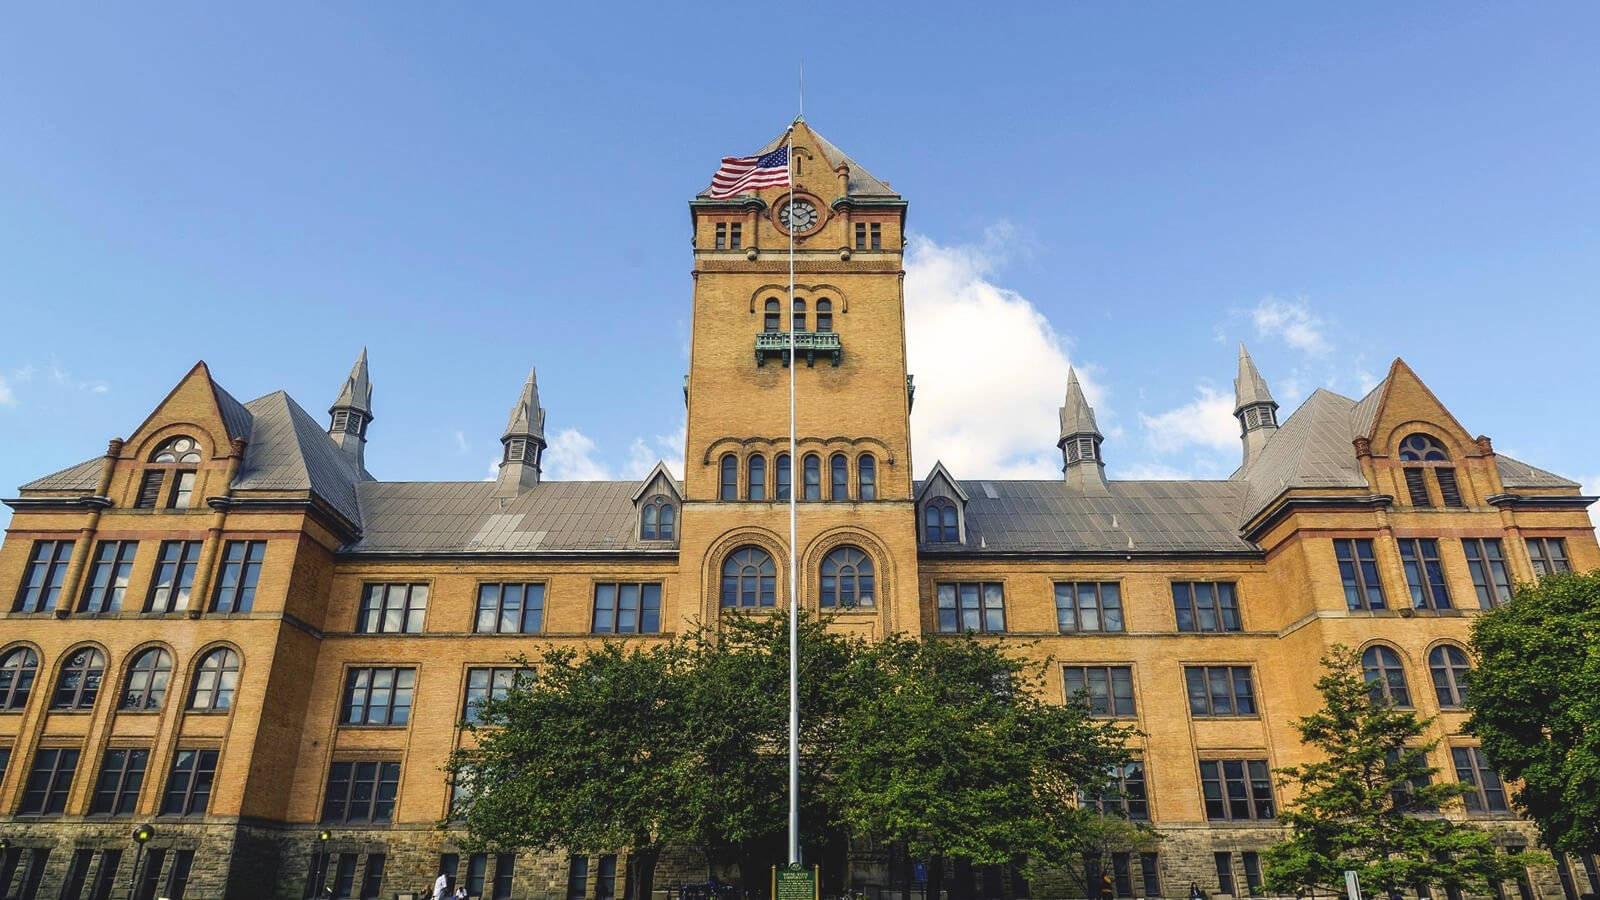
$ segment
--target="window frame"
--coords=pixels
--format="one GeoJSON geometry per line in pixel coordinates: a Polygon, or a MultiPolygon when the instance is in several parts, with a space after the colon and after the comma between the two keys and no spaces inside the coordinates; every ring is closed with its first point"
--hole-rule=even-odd
{"type": "Polygon", "coordinates": [[[212,596],[209,611],[224,614],[247,613],[252,611],[260,576],[263,570],[267,542],[263,540],[229,540],[224,543],[217,572],[217,584],[212,596]],[[235,550],[240,555],[235,558],[235,550]]]}
{"type": "Polygon", "coordinates": [[[0,654],[0,696],[0,712],[20,711],[25,709],[36,685],[41,657],[35,648],[27,644],[13,644],[0,654]],[[16,664],[10,664],[15,658],[16,664]]]}
{"type": "Polygon", "coordinates": [[[724,609],[768,609],[776,607],[777,589],[777,566],[772,554],[764,548],[747,543],[733,549],[724,558],[720,570],[719,608],[724,609]]]}
{"type": "Polygon", "coordinates": [[[935,583],[935,614],[938,633],[949,634],[975,633],[984,634],[1007,634],[1005,608],[1005,581],[948,581],[935,583]],[[966,603],[966,588],[976,591],[976,605],[969,607],[966,603]],[[977,628],[966,627],[969,617],[969,612],[976,616],[979,624],[977,628]],[[998,592],[999,604],[991,603],[990,591],[991,587],[998,592]],[[997,611],[999,616],[999,627],[991,627],[991,615],[997,611]],[[950,605],[945,603],[945,588],[949,588],[950,605]]]}
{"type": "Polygon", "coordinates": [[[220,760],[220,749],[208,747],[179,748],[174,752],[157,817],[180,818],[200,817],[206,815],[220,760]],[[185,754],[191,754],[186,761],[185,754]]]}
{"type": "Polygon", "coordinates": [[[318,821],[323,824],[339,824],[380,825],[392,823],[398,800],[398,791],[401,781],[401,763],[398,759],[344,759],[331,762],[324,786],[323,802],[318,821]],[[344,771],[342,796],[338,800],[342,812],[339,816],[332,815],[336,777],[342,766],[344,771]],[[372,766],[372,777],[358,780],[361,766],[372,766]],[[358,800],[358,788],[364,785],[370,789],[366,800],[358,800]],[[365,815],[359,817],[353,814],[357,803],[363,804],[366,810],[365,815]],[[380,815],[380,807],[385,805],[388,809],[380,815]],[[386,785],[389,789],[388,796],[384,796],[386,785]]]}
{"type": "Polygon", "coordinates": [[[1138,719],[1138,707],[1131,663],[1082,665],[1074,663],[1062,666],[1063,688],[1065,697],[1069,700],[1082,695],[1091,717],[1099,719],[1138,719]],[[1097,698],[1090,676],[1091,671],[1104,673],[1104,695],[1097,698]],[[1127,688],[1125,712],[1122,706],[1123,698],[1117,694],[1119,675],[1125,680],[1127,688]],[[1076,673],[1081,687],[1076,691],[1073,687],[1073,680],[1068,673],[1076,673]],[[1104,711],[1096,708],[1096,699],[1104,700],[1104,711]]]}
{"type": "Polygon", "coordinates": [[[1454,710],[1467,708],[1468,686],[1463,675],[1472,671],[1471,659],[1463,648],[1454,643],[1441,642],[1429,650],[1428,665],[1435,692],[1435,698],[1442,710],[1454,710]],[[1460,663],[1450,657],[1452,653],[1459,657],[1460,663]]]}
{"type": "Polygon", "coordinates": [[[117,701],[118,713],[134,713],[157,712],[163,707],[174,667],[172,654],[161,646],[147,646],[135,650],[128,658],[127,669],[117,701]],[[143,668],[140,663],[147,658],[153,658],[156,663],[143,668]],[[129,700],[135,696],[135,690],[140,702],[130,705],[129,700]],[[135,688],[133,681],[137,678],[144,683],[135,688]],[[158,664],[165,661],[164,668],[158,664]]]}
{"type": "Polygon", "coordinates": [[[1485,538],[1461,538],[1462,548],[1477,598],[1481,609],[1492,609],[1510,600],[1514,593],[1514,584],[1506,557],[1503,542],[1500,538],[1489,537],[1485,538]]]}
{"type": "Polygon", "coordinates": [[[1253,666],[1248,664],[1217,663],[1213,664],[1187,664],[1183,667],[1186,693],[1191,718],[1260,718],[1260,708],[1255,694],[1253,666]],[[1220,673],[1226,683],[1224,693],[1216,693],[1218,675],[1213,673],[1220,673]],[[1227,699],[1227,711],[1219,712],[1219,696],[1227,699]],[[1196,702],[1203,695],[1206,702],[1204,710],[1196,709],[1196,702]],[[1197,693],[1195,681],[1198,672],[1202,693],[1197,693]],[[1249,703],[1249,711],[1240,711],[1241,701],[1249,703]],[[1241,694],[1241,674],[1244,690],[1241,694]]]}
{"type": "Polygon", "coordinates": [[[96,543],[85,580],[84,590],[79,603],[79,611],[90,614],[122,612],[140,542],[136,540],[101,540],[96,543]]]}
{"type": "Polygon", "coordinates": [[[857,460],[857,469],[858,499],[862,501],[873,501],[877,500],[876,457],[870,453],[862,453],[857,460]]]}
{"type": "Polygon", "coordinates": [[[664,597],[664,583],[659,581],[596,581],[593,585],[591,611],[591,634],[661,634],[660,621],[664,597]],[[625,611],[622,605],[623,591],[626,587],[636,588],[637,605],[630,611],[634,614],[633,628],[624,630],[621,626],[622,615],[625,611]],[[613,589],[612,604],[609,609],[610,617],[607,628],[601,629],[601,591],[608,587],[613,589]],[[645,627],[647,614],[654,614],[653,627],[645,627]],[[649,602],[651,589],[654,595],[653,604],[649,602]]]}
{"type": "Polygon", "coordinates": [[[415,666],[346,666],[342,687],[339,718],[339,727],[400,728],[408,727],[415,700],[417,670],[415,666]],[[387,675],[387,684],[379,685],[379,678],[387,675]]]}
{"type": "Polygon", "coordinates": [[[37,749],[18,793],[17,816],[51,817],[63,815],[81,757],[81,748],[66,746],[45,746],[37,749]],[[41,770],[41,762],[50,753],[49,770],[41,770]],[[38,808],[30,807],[30,799],[37,794],[38,808]]]}
{"type": "Polygon", "coordinates": [[[731,502],[739,500],[739,465],[737,456],[732,453],[724,453],[719,460],[719,486],[717,500],[724,502],[731,502]]]}
{"type": "Polygon", "coordinates": [[[1179,633],[1219,634],[1243,632],[1242,609],[1239,601],[1237,581],[1185,581],[1175,580],[1170,582],[1176,626],[1179,633]],[[1201,587],[1207,596],[1205,607],[1201,603],[1201,587]],[[1208,615],[1213,627],[1205,627],[1203,619],[1208,615]],[[1188,624],[1185,628],[1186,615],[1188,624]]]}
{"type": "Polygon", "coordinates": [[[841,452],[832,453],[829,459],[829,501],[851,501],[849,478],[849,461],[847,455],[841,452]]]}
{"type": "Polygon", "coordinates": [[[1414,610],[1446,610],[1454,608],[1450,594],[1437,539],[1424,537],[1404,537],[1395,539],[1414,610]]]}
{"type": "Polygon", "coordinates": [[[13,613],[52,613],[58,608],[66,574],[76,547],[76,541],[65,539],[43,539],[33,541],[12,608],[13,613]]]}
{"type": "Polygon", "coordinates": [[[960,522],[959,511],[954,501],[948,498],[940,496],[932,499],[924,505],[923,526],[924,543],[960,543],[960,522]],[[936,517],[938,521],[929,521],[936,517]]]}
{"type": "Polygon", "coordinates": [[[242,669],[242,655],[230,646],[217,646],[203,652],[195,664],[185,708],[188,713],[227,713],[231,711],[238,687],[239,675],[242,669]],[[205,706],[197,705],[203,695],[207,698],[205,706]],[[210,663],[214,659],[220,660],[215,666],[210,663]]]}
{"type": "MultiPolygon", "coordinates": [[[[482,701],[503,699],[512,690],[519,689],[522,678],[527,678],[530,684],[536,676],[536,670],[530,668],[494,665],[490,666],[468,666],[464,682],[461,722],[471,724],[481,724],[481,715],[476,704],[482,701]],[[479,685],[474,683],[481,677],[483,683],[479,685]]],[[[454,781],[451,786],[454,793],[454,781]]],[[[452,797],[452,806],[456,801],[452,797]]],[[[471,789],[463,786],[463,790],[471,789]]]]}
{"type": "Polygon", "coordinates": [[[806,501],[822,501],[822,460],[819,454],[812,452],[805,455],[802,460],[802,492],[799,499],[806,501]]]}
{"type": "Polygon", "coordinates": [[[1462,796],[1467,815],[1484,817],[1507,816],[1511,813],[1504,784],[1495,770],[1489,766],[1479,747],[1474,745],[1451,745],[1451,757],[1457,780],[1469,785],[1473,789],[1462,796]],[[1492,800],[1491,796],[1498,796],[1498,801],[1492,800]]]}
{"type": "Polygon", "coordinates": [[[790,499],[793,486],[791,456],[787,453],[779,453],[774,456],[774,501],[779,502],[786,502],[790,499]]]}
{"type": "Polygon", "coordinates": [[[104,752],[94,787],[91,792],[88,816],[110,818],[132,816],[137,813],[137,804],[147,772],[151,750],[147,747],[117,747],[108,747],[104,752]],[[121,754],[119,766],[112,767],[112,754],[121,754]]]}
{"type": "Polygon", "coordinates": [[[1368,688],[1370,699],[1375,703],[1382,699],[1398,709],[1415,709],[1405,672],[1404,664],[1399,651],[1387,644],[1373,643],[1362,651],[1361,662],[1364,680],[1368,688]]]}
{"type": "Polygon", "coordinates": [[[1387,609],[1386,591],[1383,586],[1381,572],[1376,559],[1376,547],[1373,538],[1333,538],[1336,560],[1348,608],[1353,611],[1369,611],[1387,609]]]}
{"type": "Polygon", "coordinates": [[[427,581],[364,582],[354,634],[420,634],[426,630],[426,618],[432,584],[427,581]],[[389,597],[393,589],[404,589],[399,604],[391,608],[389,597]],[[387,628],[387,622],[392,612],[400,615],[400,627],[396,629],[387,628]],[[375,589],[382,589],[382,598],[375,598],[375,589]],[[376,628],[369,628],[369,619],[371,623],[376,628]]]}
{"type": "Polygon", "coordinates": [[[152,573],[143,612],[167,614],[187,612],[194,601],[193,588],[204,543],[198,540],[165,540],[160,543],[155,568],[152,573]]]}
{"type": "Polygon", "coordinates": [[[478,587],[473,623],[473,634],[541,634],[545,609],[546,583],[541,581],[518,582],[514,581],[480,581],[478,587]],[[518,588],[518,598],[514,606],[507,603],[508,588],[518,588]],[[515,615],[514,628],[506,628],[508,614],[515,615]],[[486,593],[492,589],[494,593],[493,603],[486,605],[486,593]],[[484,627],[488,615],[488,627],[484,627]]]}
{"type": "Polygon", "coordinates": [[[1572,572],[1571,559],[1566,548],[1564,537],[1524,537],[1524,543],[1528,553],[1531,567],[1536,579],[1551,574],[1564,574],[1572,572]],[[1556,549],[1557,553],[1551,554],[1552,547],[1556,549]],[[1539,549],[1536,555],[1535,544],[1539,549]]]}
{"type": "Polygon", "coordinates": [[[1120,581],[1054,581],[1053,593],[1057,615],[1058,634],[1073,634],[1125,633],[1126,626],[1120,581]],[[1083,603],[1085,587],[1091,589],[1092,610],[1086,615],[1083,603]],[[1095,626],[1089,628],[1085,624],[1092,617],[1095,626]],[[1109,627],[1114,617],[1116,626],[1109,627]],[[1064,600],[1063,588],[1069,589],[1065,594],[1064,600]]]}
{"type": "Polygon", "coordinates": [[[641,509],[640,541],[675,541],[676,507],[666,495],[654,495],[645,502],[641,509]]]}
{"type": "Polygon", "coordinates": [[[870,610],[876,608],[877,585],[874,559],[870,553],[855,544],[841,544],[828,550],[818,565],[818,604],[820,609],[854,610],[870,610]],[[846,589],[846,578],[849,585],[848,597],[846,589]],[[857,558],[849,558],[849,554],[855,554],[857,558]]]}
{"type": "Polygon", "coordinates": [[[1211,758],[1199,759],[1200,784],[1202,788],[1202,805],[1207,821],[1274,821],[1277,817],[1278,806],[1272,790],[1271,771],[1266,758],[1247,757],[1211,758]],[[1239,777],[1230,777],[1227,768],[1230,763],[1239,767],[1239,777]],[[1236,815],[1237,805],[1240,801],[1246,805],[1246,815],[1236,815]],[[1217,797],[1208,796],[1207,789],[1210,784],[1217,785],[1217,797]],[[1236,796],[1232,790],[1235,785],[1243,786],[1243,794],[1236,796]],[[1213,802],[1222,811],[1222,815],[1213,815],[1213,802]],[[1265,784],[1265,797],[1257,790],[1261,784],[1265,784]],[[1208,777],[1207,768],[1211,767],[1215,775],[1208,777]]]}
{"type": "Polygon", "coordinates": [[[84,644],[72,647],[63,655],[48,708],[52,712],[88,712],[94,708],[104,681],[106,670],[106,655],[97,646],[84,644]],[[76,677],[75,683],[70,686],[66,683],[69,677],[76,677]]]}
{"type": "Polygon", "coordinates": [[[766,457],[762,454],[756,453],[749,456],[746,462],[746,495],[748,500],[755,502],[766,502],[766,457]]]}

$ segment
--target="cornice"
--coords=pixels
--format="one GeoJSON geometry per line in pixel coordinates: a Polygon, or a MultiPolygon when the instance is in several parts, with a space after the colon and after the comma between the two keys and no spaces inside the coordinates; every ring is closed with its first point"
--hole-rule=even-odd
{"type": "Polygon", "coordinates": [[[1508,493],[1488,495],[1485,499],[1492,506],[1522,510],[1548,509],[1553,510],[1583,510],[1600,499],[1600,497],[1579,495],[1527,495],[1508,493]]]}
{"type": "Polygon", "coordinates": [[[0,502],[17,511],[62,511],[96,509],[104,509],[112,506],[113,502],[110,498],[102,496],[79,496],[75,497],[56,496],[52,497],[27,497],[0,499],[0,502]]]}
{"type": "Polygon", "coordinates": [[[1291,496],[1284,499],[1263,516],[1247,524],[1240,533],[1244,539],[1254,542],[1268,529],[1292,513],[1303,511],[1370,510],[1386,509],[1394,503],[1393,495],[1371,494],[1356,496],[1291,496]]]}

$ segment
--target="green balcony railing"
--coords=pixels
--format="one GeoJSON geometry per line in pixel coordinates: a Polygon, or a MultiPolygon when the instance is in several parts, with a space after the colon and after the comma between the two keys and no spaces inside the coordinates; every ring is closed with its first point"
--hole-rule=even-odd
{"type": "MultiPolygon", "coordinates": [[[[817,357],[821,355],[830,358],[832,366],[838,366],[842,356],[842,346],[839,334],[834,332],[795,332],[794,337],[795,353],[803,358],[808,366],[814,366],[817,357]]],[[[769,357],[779,359],[787,367],[790,336],[788,332],[758,332],[755,341],[755,355],[758,366],[762,366],[769,357]]]]}

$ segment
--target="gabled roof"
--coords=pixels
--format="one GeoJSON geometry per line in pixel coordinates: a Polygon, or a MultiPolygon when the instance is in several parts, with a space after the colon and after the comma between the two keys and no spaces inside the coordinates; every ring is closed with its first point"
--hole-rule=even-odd
{"type": "Polygon", "coordinates": [[[967,493],[962,487],[960,482],[955,479],[943,465],[942,461],[936,461],[927,477],[918,483],[913,495],[916,501],[920,502],[924,494],[932,485],[941,480],[949,486],[958,499],[965,503],[970,499],[967,493]]]}
{"type": "Polygon", "coordinates": [[[245,457],[233,485],[238,490],[311,491],[353,523],[361,523],[361,517],[355,486],[359,482],[371,481],[371,476],[340,450],[318,422],[283,391],[276,391],[245,404],[253,419],[253,429],[248,441],[245,457]]]}
{"type": "MultiPolygon", "coordinates": [[[[815,139],[816,144],[826,158],[830,172],[842,163],[848,166],[849,172],[846,189],[849,197],[878,198],[889,200],[899,199],[899,195],[884,182],[876,177],[802,120],[797,120],[797,126],[805,127],[815,139]]],[[[784,144],[789,139],[787,129],[761,148],[750,155],[761,155],[771,152],[784,144]]],[[[709,193],[709,186],[697,196],[706,197],[709,193]]]]}
{"type": "Polygon", "coordinates": [[[631,497],[631,501],[636,504],[641,501],[654,484],[659,483],[665,485],[668,491],[678,500],[683,500],[682,487],[673,476],[663,460],[659,460],[653,468],[639,484],[638,488],[631,497]]]}

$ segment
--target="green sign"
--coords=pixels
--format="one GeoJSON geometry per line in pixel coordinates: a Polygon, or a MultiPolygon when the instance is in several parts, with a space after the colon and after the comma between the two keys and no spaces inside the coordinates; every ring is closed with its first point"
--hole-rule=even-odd
{"type": "Polygon", "coordinates": [[[819,900],[818,889],[818,875],[816,867],[801,867],[797,864],[786,868],[773,867],[773,900],[819,900]]]}

